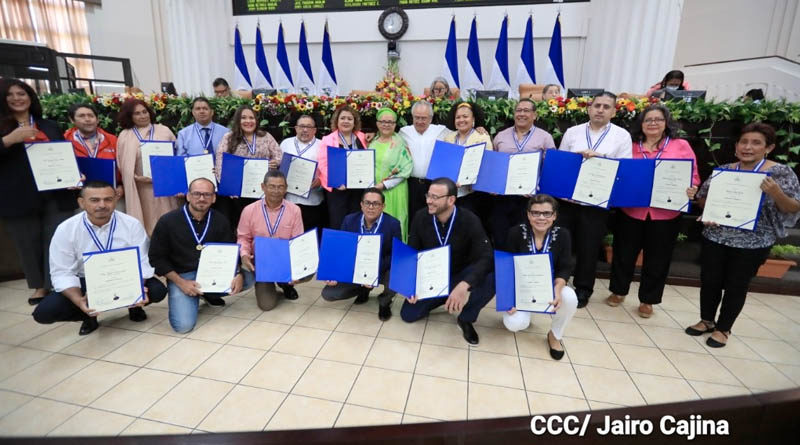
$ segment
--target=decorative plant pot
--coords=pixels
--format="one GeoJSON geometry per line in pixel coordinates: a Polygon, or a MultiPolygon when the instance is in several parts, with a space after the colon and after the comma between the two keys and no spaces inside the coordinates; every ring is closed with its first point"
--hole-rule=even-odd
{"type": "Polygon", "coordinates": [[[776,278],[781,279],[790,268],[798,264],[794,261],[768,258],[764,264],[759,267],[757,274],[758,277],[776,278]]]}
{"type": "MultiPolygon", "coordinates": [[[[613,259],[613,250],[612,246],[605,245],[604,247],[605,251],[605,255],[607,263],[611,264],[613,259]]],[[[637,267],[641,267],[643,263],[643,252],[644,251],[640,250],[637,257],[635,265],[637,267]]]]}

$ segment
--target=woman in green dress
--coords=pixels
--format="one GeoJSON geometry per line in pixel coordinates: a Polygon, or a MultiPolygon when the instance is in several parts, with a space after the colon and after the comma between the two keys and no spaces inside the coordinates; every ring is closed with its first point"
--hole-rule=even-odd
{"type": "Polygon", "coordinates": [[[403,139],[395,132],[397,115],[391,108],[382,108],[377,113],[378,136],[370,143],[369,148],[375,150],[376,188],[382,190],[385,196],[385,212],[397,218],[401,223],[403,242],[407,242],[408,226],[408,190],[407,179],[412,172],[413,162],[409,151],[403,139]]]}

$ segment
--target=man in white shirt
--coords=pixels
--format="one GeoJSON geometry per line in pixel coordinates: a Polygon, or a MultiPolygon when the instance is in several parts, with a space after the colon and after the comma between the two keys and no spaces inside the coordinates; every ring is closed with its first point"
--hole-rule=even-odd
{"type": "Polygon", "coordinates": [[[176,143],[176,156],[187,156],[207,154],[215,155],[217,148],[225,133],[229,132],[228,128],[213,122],[214,113],[210,103],[205,97],[195,97],[192,102],[191,108],[195,123],[184,128],[178,132],[176,143]]]}
{"type": "MultiPolygon", "coordinates": [[[[283,153],[314,161],[317,161],[318,152],[321,146],[320,140],[316,138],[316,121],[312,116],[304,114],[298,117],[295,124],[296,136],[284,139],[279,146],[283,153]]],[[[286,193],[285,200],[297,204],[301,210],[303,226],[310,229],[315,227],[322,228],[326,226],[327,212],[323,204],[324,198],[323,190],[320,186],[320,181],[315,174],[308,197],[286,193]]]]}
{"type": "Polygon", "coordinates": [[[34,320],[40,323],[48,324],[60,321],[83,321],[78,334],[86,335],[98,328],[97,313],[88,306],[83,265],[83,253],[138,246],[142,276],[145,287],[145,300],[129,309],[129,319],[138,322],[148,318],[141,306],[163,300],[167,292],[166,287],[156,278],[148,260],[149,241],[144,228],[138,220],[125,214],[115,211],[116,193],[110,184],[99,181],[85,183],[77,202],[84,211],[67,219],[58,226],[51,240],[49,258],[51,279],[54,291],[47,295],[33,312],[34,320]]]}
{"type": "MultiPolygon", "coordinates": [[[[596,268],[601,242],[607,231],[608,211],[601,207],[583,205],[562,199],[557,224],[568,229],[573,236],[573,250],[576,256],[576,265],[573,276],[573,282],[578,298],[578,308],[586,306],[594,288],[596,268]]],[[[587,109],[590,120],[586,123],[571,127],[564,133],[559,149],[582,154],[584,158],[599,156],[611,158],[632,158],[632,140],[628,131],[610,122],[616,113],[616,95],[606,91],[595,97],[587,109]]]]}
{"type": "Polygon", "coordinates": [[[432,105],[426,101],[418,101],[412,107],[411,112],[414,124],[400,128],[399,133],[404,139],[411,153],[414,164],[411,175],[408,179],[409,189],[409,215],[414,216],[418,210],[427,206],[425,197],[431,182],[426,177],[435,142],[445,137],[450,131],[445,125],[432,124],[433,114],[432,105]]]}

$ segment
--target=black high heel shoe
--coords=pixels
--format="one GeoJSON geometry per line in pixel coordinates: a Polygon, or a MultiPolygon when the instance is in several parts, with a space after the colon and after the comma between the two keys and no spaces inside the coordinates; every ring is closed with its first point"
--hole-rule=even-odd
{"type": "Polygon", "coordinates": [[[685,333],[692,336],[698,336],[715,331],[715,324],[712,322],[707,322],[701,319],[701,322],[705,327],[707,329],[703,330],[696,329],[692,326],[685,328],[685,333]]]}

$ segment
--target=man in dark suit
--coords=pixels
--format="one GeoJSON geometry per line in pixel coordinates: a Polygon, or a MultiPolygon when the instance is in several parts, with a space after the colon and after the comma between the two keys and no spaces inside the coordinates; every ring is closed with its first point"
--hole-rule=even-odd
{"type": "MultiPolygon", "coordinates": [[[[383,193],[378,188],[369,188],[364,191],[360,203],[362,211],[350,214],[344,218],[341,229],[343,231],[365,234],[382,234],[381,250],[380,283],[384,285],[384,291],[378,296],[379,308],[379,319],[386,322],[391,316],[391,302],[395,292],[388,288],[393,238],[402,239],[400,222],[392,216],[383,212],[385,201],[383,193]]],[[[354,304],[362,304],[368,301],[371,286],[348,283],[339,283],[335,281],[327,281],[326,286],[322,291],[322,297],[328,301],[333,301],[356,297],[354,304]]]]}

